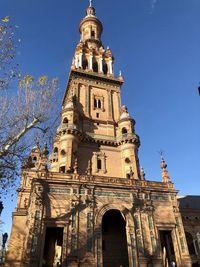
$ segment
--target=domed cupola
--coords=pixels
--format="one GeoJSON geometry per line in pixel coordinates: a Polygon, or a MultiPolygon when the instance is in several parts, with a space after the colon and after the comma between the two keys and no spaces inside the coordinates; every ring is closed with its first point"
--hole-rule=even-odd
{"type": "Polygon", "coordinates": [[[102,23],[100,21],[96,16],[96,12],[94,7],[92,5],[92,1],[90,1],[90,5],[87,9],[85,18],[81,20],[79,29],[81,36],[81,42],[85,42],[84,43],[89,41],[91,44],[91,42],[95,43],[99,48],[101,45],[101,36],[103,29],[102,23]]]}
{"type": "Polygon", "coordinates": [[[130,115],[128,112],[127,108],[124,104],[121,108],[121,113],[118,123],[119,129],[119,131],[120,129],[122,134],[128,133],[126,134],[130,133],[130,134],[134,133],[134,129],[135,121],[130,115]]]}

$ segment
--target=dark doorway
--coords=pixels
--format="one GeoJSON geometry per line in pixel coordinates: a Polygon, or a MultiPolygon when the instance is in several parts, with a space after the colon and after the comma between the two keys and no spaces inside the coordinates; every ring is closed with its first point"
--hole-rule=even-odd
{"type": "Polygon", "coordinates": [[[173,262],[175,262],[175,256],[173,243],[171,235],[171,231],[159,231],[161,244],[163,259],[163,260],[165,263],[164,267],[165,266],[171,266],[169,265],[173,262]]]}
{"type": "Polygon", "coordinates": [[[43,262],[42,267],[50,267],[59,266],[61,263],[62,265],[62,255],[63,235],[63,228],[55,227],[47,227],[46,230],[45,243],[44,247],[43,262]]]}
{"type": "Polygon", "coordinates": [[[102,239],[103,261],[103,267],[127,267],[129,266],[128,255],[127,245],[126,230],[126,223],[121,214],[118,210],[111,210],[107,212],[106,212],[104,216],[103,215],[102,226],[102,239]]]}

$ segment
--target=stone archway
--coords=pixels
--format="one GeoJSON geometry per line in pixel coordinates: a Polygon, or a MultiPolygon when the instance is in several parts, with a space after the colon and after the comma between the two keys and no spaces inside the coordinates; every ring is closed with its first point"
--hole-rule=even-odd
{"type": "Polygon", "coordinates": [[[125,267],[129,266],[128,249],[127,245],[126,226],[126,222],[120,211],[115,209],[111,209],[106,212],[103,216],[102,221],[102,251],[103,263],[103,267],[125,267]]]}

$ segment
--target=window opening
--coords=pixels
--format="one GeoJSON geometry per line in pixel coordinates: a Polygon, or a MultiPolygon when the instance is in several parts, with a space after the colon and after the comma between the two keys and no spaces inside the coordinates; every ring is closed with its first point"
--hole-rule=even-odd
{"type": "Polygon", "coordinates": [[[125,135],[127,134],[127,130],[124,126],[124,128],[122,128],[122,134],[125,135]]]}
{"type": "Polygon", "coordinates": [[[103,73],[106,74],[108,73],[108,67],[106,63],[103,65],[103,73]]]}
{"type": "Polygon", "coordinates": [[[97,102],[97,107],[101,109],[101,100],[99,98],[97,102]]]}
{"type": "Polygon", "coordinates": [[[97,108],[97,99],[95,97],[94,102],[94,107],[97,108]]]}
{"type": "Polygon", "coordinates": [[[68,119],[66,117],[63,119],[63,123],[66,124],[68,123],[68,119]]]}
{"type": "Polygon", "coordinates": [[[99,113],[96,113],[96,117],[99,118],[99,113]]]}
{"type": "Polygon", "coordinates": [[[61,166],[59,169],[59,172],[64,173],[65,173],[65,166],[61,166]]]}
{"type": "Polygon", "coordinates": [[[131,161],[128,157],[126,158],[125,159],[125,163],[130,164],[131,162],[131,161]]]}
{"type": "Polygon", "coordinates": [[[37,159],[36,155],[34,158],[33,156],[33,163],[36,163],[37,159]]]}
{"type": "Polygon", "coordinates": [[[91,37],[95,37],[95,31],[92,30],[91,33],[91,37]]]}
{"type": "Polygon", "coordinates": [[[66,153],[64,149],[62,149],[61,152],[61,156],[65,156],[66,154],[66,153]]]}
{"type": "Polygon", "coordinates": [[[97,169],[100,170],[102,169],[102,163],[101,159],[97,159],[97,169]]]}
{"type": "Polygon", "coordinates": [[[83,58],[82,66],[84,70],[88,68],[88,60],[85,58],[83,58]]]}

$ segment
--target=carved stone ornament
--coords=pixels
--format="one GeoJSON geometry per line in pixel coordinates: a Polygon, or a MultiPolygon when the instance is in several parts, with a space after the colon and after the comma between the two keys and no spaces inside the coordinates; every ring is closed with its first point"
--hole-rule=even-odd
{"type": "Polygon", "coordinates": [[[135,211],[139,211],[147,213],[151,212],[150,213],[154,211],[154,209],[152,201],[148,199],[141,199],[134,195],[133,198],[133,210],[135,211]]]}
{"type": "Polygon", "coordinates": [[[95,197],[91,195],[86,195],[86,197],[85,201],[86,207],[93,208],[97,207],[96,206],[96,204],[95,197]]]}

